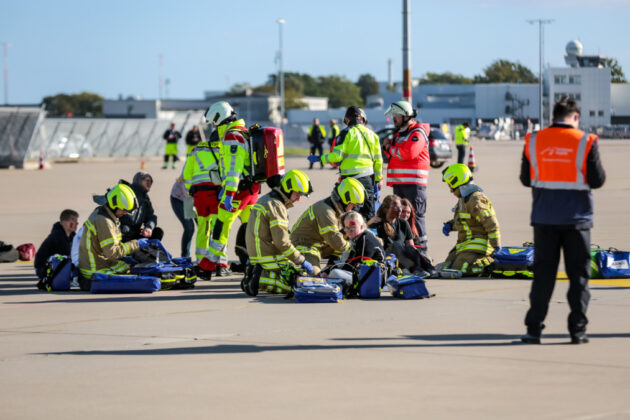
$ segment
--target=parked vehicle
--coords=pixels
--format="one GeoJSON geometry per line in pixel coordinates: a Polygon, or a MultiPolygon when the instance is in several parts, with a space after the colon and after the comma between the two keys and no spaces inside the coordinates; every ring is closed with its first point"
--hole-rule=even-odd
{"type": "MultiPolygon", "coordinates": [[[[429,136],[429,145],[430,163],[431,167],[436,168],[440,167],[453,156],[453,151],[449,139],[438,129],[431,129],[429,136]]],[[[392,127],[388,127],[377,131],[376,135],[378,135],[382,145],[385,139],[393,140],[394,128],[392,127]]],[[[383,155],[385,161],[387,161],[387,157],[383,155]]]]}

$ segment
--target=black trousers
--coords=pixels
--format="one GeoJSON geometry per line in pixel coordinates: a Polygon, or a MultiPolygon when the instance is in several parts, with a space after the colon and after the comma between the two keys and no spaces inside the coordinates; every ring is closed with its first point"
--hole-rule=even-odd
{"type": "Polygon", "coordinates": [[[458,155],[457,156],[457,163],[463,164],[467,164],[465,163],[466,157],[466,145],[462,144],[457,144],[459,145],[456,145],[458,155]]]}
{"type": "Polygon", "coordinates": [[[568,319],[568,331],[573,335],[585,332],[588,321],[586,315],[587,308],[590,298],[588,283],[590,276],[590,229],[561,229],[539,225],[534,227],[534,275],[530,295],[530,307],[525,319],[528,331],[539,334],[548,311],[550,301],[555,285],[560,256],[560,250],[563,250],[566,271],[570,282],[567,297],[570,308],[570,313],[568,319]]]}
{"type": "MultiPolygon", "coordinates": [[[[323,145],[322,143],[318,143],[316,144],[312,144],[310,148],[310,153],[313,155],[322,156],[323,154],[323,145]]],[[[313,163],[310,163],[309,169],[313,167],[313,163]]],[[[323,164],[320,160],[320,167],[323,167],[323,164]]]]}
{"type": "Polygon", "coordinates": [[[427,197],[426,194],[426,186],[415,184],[393,184],[393,190],[394,194],[402,198],[408,199],[411,203],[416,213],[415,224],[417,230],[421,241],[420,245],[423,245],[426,250],[427,234],[425,222],[426,204],[427,197]]]}
{"type": "Polygon", "coordinates": [[[365,199],[364,203],[360,209],[359,212],[364,218],[366,222],[370,220],[375,214],[375,196],[374,181],[372,176],[365,176],[360,178],[356,178],[357,181],[361,182],[365,189],[365,199]]]}

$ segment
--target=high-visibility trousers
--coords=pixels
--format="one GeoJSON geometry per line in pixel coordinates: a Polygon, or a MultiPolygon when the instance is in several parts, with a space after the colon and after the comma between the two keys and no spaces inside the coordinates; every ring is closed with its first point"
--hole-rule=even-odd
{"type": "Polygon", "coordinates": [[[261,275],[259,282],[259,292],[265,292],[275,294],[286,294],[292,291],[292,288],[286,280],[282,278],[280,270],[271,270],[263,269],[261,275]]]}
{"type": "Polygon", "coordinates": [[[194,193],[194,204],[197,214],[197,219],[198,225],[196,237],[196,250],[195,252],[197,260],[200,261],[208,255],[208,246],[210,238],[211,220],[212,217],[217,214],[219,204],[218,191],[216,190],[208,190],[206,191],[198,191],[194,193]]]}
{"type": "MultiPolygon", "coordinates": [[[[203,259],[199,265],[203,269],[209,271],[213,271],[217,266],[228,267],[227,246],[231,228],[235,220],[245,211],[244,217],[248,219],[252,207],[257,201],[260,188],[258,184],[254,184],[255,188],[252,194],[249,190],[241,191],[235,195],[232,203],[234,207],[233,211],[229,212],[220,205],[217,214],[212,219],[211,234],[208,246],[207,257],[203,259]]],[[[240,219],[244,224],[247,220],[240,219]]]]}

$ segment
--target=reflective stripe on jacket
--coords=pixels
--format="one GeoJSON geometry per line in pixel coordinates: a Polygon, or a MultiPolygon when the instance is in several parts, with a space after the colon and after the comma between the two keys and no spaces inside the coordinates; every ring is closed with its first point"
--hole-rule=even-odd
{"type": "Polygon", "coordinates": [[[397,132],[394,137],[392,146],[389,149],[388,153],[390,157],[387,170],[387,185],[392,186],[396,184],[412,184],[427,185],[430,165],[430,159],[427,134],[421,123],[413,121],[409,128],[403,133],[397,132]]]}
{"type": "Polygon", "coordinates": [[[530,172],[531,186],[536,188],[556,190],[575,190],[590,191],[586,178],[586,166],[587,157],[594,142],[598,137],[593,134],[589,134],[575,128],[561,128],[552,127],[526,135],[524,152],[530,163],[530,172]]]}
{"type": "Polygon", "coordinates": [[[305,246],[311,248],[319,248],[326,245],[331,248],[336,253],[343,254],[349,247],[349,242],[345,240],[340,230],[342,212],[336,203],[334,203],[330,197],[317,202],[310,206],[300,217],[291,230],[291,240],[294,245],[299,246],[305,246]]]}
{"type": "Polygon", "coordinates": [[[288,227],[289,223],[287,208],[293,207],[292,202],[275,187],[271,192],[261,197],[251,210],[246,232],[246,240],[247,250],[252,264],[260,264],[263,268],[271,270],[280,269],[282,264],[293,263],[300,266],[306,258],[295,248],[291,241],[288,227]]]}
{"type": "Polygon", "coordinates": [[[136,239],[125,243],[121,242],[122,236],[119,228],[120,224],[118,219],[112,211],[106,205],[96,208],[86,221],[84,225],[84,230],[79,247],[79,267],[82,273],[86,278],[90,278],[92,273],[117,266],[121,263],[119,259],[136,251],[140,248],[136,239]]]}
{"type": "Polygon", "coordinates": [[[453,221],[453,230],[458,231],[458,240],[456,246],[456,252],[459,253],[464,251],[480,253],[486,255],[491,255],[495,247],[499,247],[501,242],[499,224],[492,204],[485,194],[479,190],[464,198],[460,198],[457,204],[453,221]]]}
{"type": "Polygon", "coordinates": [[[222,186],[226,195],[234,196],[238,191],[238,185],[245,175],[249,175],[250,157],[249,134],[245,126],[245,121],[241,119],[231,123],[226,127],[223,135],[219,134],[222,140],[221,149],[221,163],[223,179],[222,186]]]}
{"type": "Polygon", "coordinates": [[[458,145],[468,145],[468,129],[462,125],[458,125],[455,130],[455,144],[458,145]]]}
{"type": "Polygon", "coordinates": [[[220,180],[219,169],[219,152],[218,148],[211,148],[207,142],[200,142],[187,157],[182,176],[187,190],[196,185],[209,184],[214,185],[210,171],[215,172],[215,181],[220,180]]]}
{"type": "Polygon", "coordinates": [[[357,178],[374,175],[375,182],[379,182],[382,178],[382,163],[383,163],[379,138],[373,131],[361,124],[356,124],[343,131],[339,136],[330,154],[323,155],[321,159],[324,164],[341,162],[339,167],[341,177],[352,177],[357,178]]]}

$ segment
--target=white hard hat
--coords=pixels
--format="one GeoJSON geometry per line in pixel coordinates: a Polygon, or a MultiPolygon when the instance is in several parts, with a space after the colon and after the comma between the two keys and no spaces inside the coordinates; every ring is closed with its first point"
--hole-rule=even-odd
{"type": "Polygon", "coordinates": [[[217,126],[224,122],[228,118],[236,114],[234,110],[228,102],[224,101],[219,101],[210,106],[205,115],[206,120],[208,124],[212,124],[217,126]]]}
{"type": "Polygon", "coordinates": [[[414,117],[417,115],[416,111],[414,110],[409,102],[400,100],[402,101],[393,102],[390,106],[385,112],[385,116],[391,116],[396,114],[405,116],[414,117]]]}

